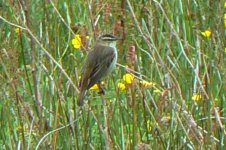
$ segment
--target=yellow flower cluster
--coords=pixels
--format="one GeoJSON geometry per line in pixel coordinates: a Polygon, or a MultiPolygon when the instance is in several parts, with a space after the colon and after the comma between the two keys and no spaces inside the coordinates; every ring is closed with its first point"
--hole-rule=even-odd
{"type": "Polygon", "coordinates": [[[17,27],[15,30],[16,33],[20,33],[21,31],[21,29],[17,27]]]}
{"type": "Polygon", "coordinates": [[[201,94],[195,94],[192,96],[192,100],[193,100],[197,102],[201,100],[202,98],[201,94]]]}
{"type": "Polygon", "coordinates": [[[131,84],[132,83],[134,79],[134,75],[131,73],[125,73],[127,74],[123,75],[123,80],[124,80],[126,84],[131,84]]]}
{"type": "MultiPolygon", "coordinates": [[[[93,91],[98,91],[99,89],[99,88],[98,84],[95,84],[89,89],[93,91]]],[[[102,82],[101,81],[101,85],[104,85],[106,83],[102,82]]]]}
{"type": "Polygon", "coordinates": [[[202,36],[207,37],[205,38],[209,38],[211,35],[211,31],[210,30],[206,30],[202,32],[201,31],[202,36]]]}
{"type": "Polygon", "coordinates": [[[132,84],[133,81],[135,77],[132,73],[125,73],[127,74],[123,75],[123,78],[122,78],[124,82],[122,83],[123,82],[119,82],[117,85],[118,89],[122,91],[126,89],[126,85],[128,85],[132,84]]]}
{"type": "MultiPolygon", "coordinates": [[[[131,73],[128,73],[124,74],[122,78],[123,80],[123,82],[119,82],[117,85],[118,89],[123,91],[124,90],[125,90],[127,86],[128,84],[128,86],[132,84],[135,78],[135,76],[131,73]]],[[[154,82],[149,82],[145,80],[141,80],[140,83],[143,87],[147,87],[154,86],[157,84],[154,82]]]]}
{"type": "Polygon", "coordinates": [[[79,49],[81,47],[82,43],[81,42],[81,38],[79,34],[76,34],[72,40],[72,44],[74,48],[79,49]]]}
{"type": "Polygon", "coordinates": [[[146,87],[155,86],[157,84],[154,82],[149,82],[145,80],[141,80],[140,82],[142,86],[146,87]]]}
{"type": "MultiPolygon", "coordinates": [[[[131,73],[128,73],[124,74],[122,78],[123,82],[119,82],[117,85],[118,89],[121,91],[122,91],[126,90],[127,86],[131,85],[133,82],[135,78],[135,76],[131,73]]],[[[140,83],[143,87],[155,86],[157,84],[154,82],[149,82],[145,80],[141,80],[140,83]]],[[[89,89],[93,91],[98,91],[99,89],[99,88],[98,84],[95,84],[89,89]]],[[[159,90],[155,90],[154,93],[161,93],[161,91],[159,90]]],[[[104,85],[104,82],[101,82],[102,85],[104,85]]]]}
{"type": "Polygon", "coordinates": [[[95,91],[99,90],[99,86],[96,84],[95,84],[89,89],[95,91]]]}
{"type": "Polygon", "coordinates": [[[118,89],[122,91],[126,89],[126,85],[123,83],[118,83],[117,85],[118,89]]]}
{"type": "Polygon", "coordinates": [[[14,30],[17,34],[21,34],[22,30],[22,29],[17,27],[17,28],[14,29],[14,30]]]}

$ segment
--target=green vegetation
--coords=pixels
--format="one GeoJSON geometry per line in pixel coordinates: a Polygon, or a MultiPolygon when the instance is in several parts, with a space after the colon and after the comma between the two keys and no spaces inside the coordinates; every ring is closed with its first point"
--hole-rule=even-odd
{"type": "Polygon", "coordinates": [[[161,0],[129,0],[85,1],[67,0],[39,0],[21,1],[0,0],[0,149],[135,149],[226,149],[226,131],[225,127],[226,121],[226,37],[226,3],[222,0],[208,0],[204,1],[192,0],[161,0]],[[123,38],[117,45],[119,50],[118,65],[112,74],[104,82],[106,95],[99,95],[95,86],[86,94],[86,105],[80,109],[77,105],[78,85],[81,68],[88,51],[93,47],[96,37],[105,33],[110,33],[123,38]]]}

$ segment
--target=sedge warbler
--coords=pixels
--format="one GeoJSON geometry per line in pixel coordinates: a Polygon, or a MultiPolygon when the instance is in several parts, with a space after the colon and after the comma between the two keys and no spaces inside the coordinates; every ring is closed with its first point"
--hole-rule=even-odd
{"type": "Polygon", "coordinates": [[[86,59],[81,71],[81,78],[79,84],[80,94],[79,92],[77,103],[80,107],[84,104],[84,100],[85,96],[87,90],[95,84],[100,83],[102,79],[108,75],[115,68],[117,61],[117,54],[116,43],[118,39],[118,38],[110,34],[104,34],[98,38],[97,43],[94,47],[92,51],[90,51],[86,59]]]}

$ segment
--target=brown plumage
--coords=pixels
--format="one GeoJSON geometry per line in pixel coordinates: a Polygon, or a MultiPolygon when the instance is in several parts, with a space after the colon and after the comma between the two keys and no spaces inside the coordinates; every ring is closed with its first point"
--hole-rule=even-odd
{"type": "Polygon", "coordinates": [[[117,59],[117,51],[115,47],[113,46],[107,46],[106,44],[102,44],[100,43],[95,45],[93,50],[89,53],[86,60],[81,72],[81,77],[79,85],[80,91],[78,98],[77,104],[80,106],[81,106],[84,104],[84,100],[85,96],[87,90],[95,84],[99,82],[106,76],[115,68],[117,59]]]}

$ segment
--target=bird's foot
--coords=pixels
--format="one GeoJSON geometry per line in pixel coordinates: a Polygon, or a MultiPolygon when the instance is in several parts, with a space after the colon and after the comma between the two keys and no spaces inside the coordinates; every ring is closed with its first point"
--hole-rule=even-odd
{"type": "Polygon", "coordinates": [[[100,83],[98,83],[99,90],[98,94],[103,95],[105,95],[104,86],[100,83]]]}

